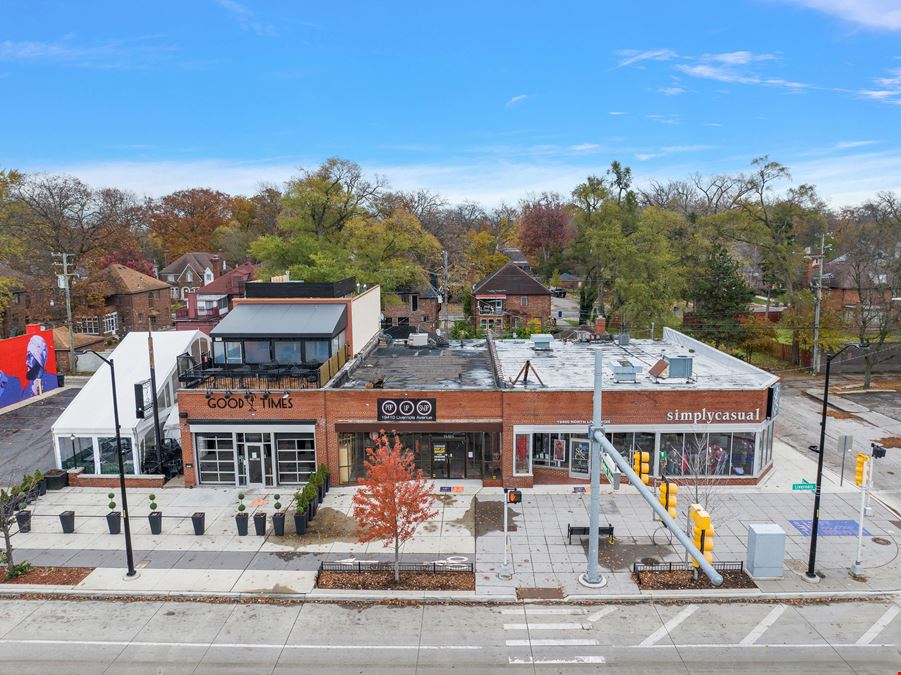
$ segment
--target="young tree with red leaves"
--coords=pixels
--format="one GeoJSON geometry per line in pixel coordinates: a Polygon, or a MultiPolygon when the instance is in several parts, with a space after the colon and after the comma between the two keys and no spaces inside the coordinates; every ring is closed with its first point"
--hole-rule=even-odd
{"type": "Polygon", "coordinates": [[[519,231],[519,243],[524,252],[538,259],[541,267],[548,275],[554,258],[560,254],[572,238],[571,217],[559,195],[552,193],[542,193],[538,198],[523,203],[519,231]]]}
{"type": "Polygon", "coordinates": [[[380,430],[375,442],[375,447],[366,449],[365,476],[353,499],[353,514],[358,523],[360,542],[383,541],[386,548],[393,539],[395,555],[394,573],[395,581],[399,581],[400,544],[412,537],[419,524],[437,516],[437,512],[431,509],[434,499],[429,482],[423,478],[422,469],[416,469],[413,453],[403,447],[398,436],[394,434],[393,445],[384,430],[380,430]]]}

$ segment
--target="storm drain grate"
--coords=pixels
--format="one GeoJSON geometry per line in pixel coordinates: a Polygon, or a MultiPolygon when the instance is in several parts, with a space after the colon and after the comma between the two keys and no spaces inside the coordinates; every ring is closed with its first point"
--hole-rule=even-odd
{"type": "Polygon", "coordinates": [[[890,545],[891,541],[888,539],[881,537],[873,537],[872,542],[879,545],[890,545]]]}

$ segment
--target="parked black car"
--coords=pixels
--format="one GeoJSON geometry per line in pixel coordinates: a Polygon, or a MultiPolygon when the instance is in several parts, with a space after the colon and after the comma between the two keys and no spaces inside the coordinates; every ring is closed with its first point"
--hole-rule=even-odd
{"type": "Polygon", "coordinates": [[[560,298],[565,298],[567,294],[567,289],[563,288],[555,288],[550,289],[552,296],[560,298]]]}

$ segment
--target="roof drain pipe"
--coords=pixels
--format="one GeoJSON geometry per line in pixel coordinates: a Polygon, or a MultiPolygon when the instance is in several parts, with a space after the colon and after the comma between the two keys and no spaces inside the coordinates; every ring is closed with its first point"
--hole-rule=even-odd
{"type": "MultiPolygon", "coordinates": [[[[602,349],[597,349],[595,353],[595,367],[593,413],[593,423],[590,428],[590,435],[601,452],[592,451],[592,464],[600,456],[607,454],[620,470],[637,489],[642,498],[651,506],[662,522],[689,553],[714,586],[721,586],[724,578],[713,567],[695,546],[691,538],[682,530],[656,498],[650,489],[646,486],[619,452],[606,437],[601,414],[602,380],[602,349]]],[[[590,563],[597,560],[597,529],[599,517],[599,491],[595,486],[599,483],[600,466],[592,466],[592,496],[590,513],[589,568],[586,577],[592,581],[597,581],[597,566],[590,563]]]]}

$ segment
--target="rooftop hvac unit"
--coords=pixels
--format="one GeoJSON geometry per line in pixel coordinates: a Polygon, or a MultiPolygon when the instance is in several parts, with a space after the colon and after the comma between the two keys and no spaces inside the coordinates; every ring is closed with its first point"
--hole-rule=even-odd
{"type": "Polygon", "coordinates": [[[617,336],[617,341],[620,346],[628,346],[630,343],[630,335],[624,331],[617,336]]]}
{"type": "Polygon", "coordinates": [[[412,347],[424,347],[428,346],[429,337],[428,333],[412,333],[409,337],[409,345],[412,347]]]}
{"type": "Polygon", "coordinates": [[[693,357],[689,356],[663,356],[668,364],[668,368],[667,377],[672,378],[683,378],[687,380],[692,379],[693,369],[693,357]]]}
{"type": "Polygon", "coordinates": [[[551,351],[552,349],[553,336],[549,334],[534,334],[531,336],[532,346],[535,351],[551,351]]]}
{"type": "Polygon", "coordinates": [[[624,359],[613,362],[612,369],[614,380],[619,383],[626,383],[631,382],[633,383],[637,381],[637,374],[643,370],[639,367],[624,359]]]}

